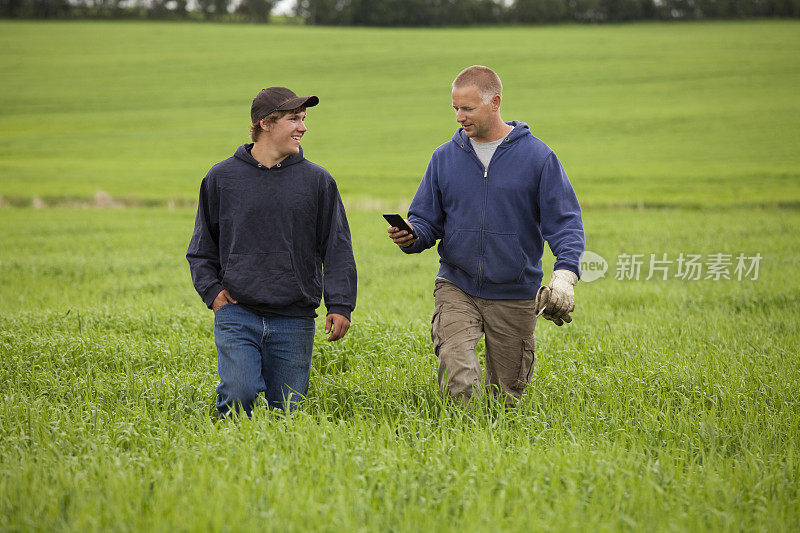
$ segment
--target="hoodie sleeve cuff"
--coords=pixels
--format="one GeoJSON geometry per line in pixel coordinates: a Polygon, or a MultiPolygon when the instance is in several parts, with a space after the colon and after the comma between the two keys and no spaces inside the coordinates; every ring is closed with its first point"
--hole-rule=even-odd
{"type": "Polygon", "coordinates": [[[419,237],[411,246],[405,247],[399,247],[405,254],[420,253],[423,249],[420,242],[422,242],[419,237]]]}
{"type": "Polygon", "coordinates": [[[333,305],[327,307],[327,315],[333,314],[337,314],[341,315],[350,320],[352,310],[350,307],[339,305],[333,305]]]}
{"type": "Polygon", "coordinates": [[[212,309],[213,302],[219,294],[224,288],[220,283],[216,283],[207,288],[203,295],[202,299],[209,309],[212,309]]]}
{"type": "Polygon", "coordinates": [[[569,271],[573,273],[577,276],[578,280],[580,279],[580,270],[578,265],[570,264],[563,264],[557,262],[554,266],[554,271],[559,270],[565,270],[569,271]]]}

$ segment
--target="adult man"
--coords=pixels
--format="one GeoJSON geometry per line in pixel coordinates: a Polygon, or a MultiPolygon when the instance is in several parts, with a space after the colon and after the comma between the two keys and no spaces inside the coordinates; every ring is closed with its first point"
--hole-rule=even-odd
{"type": "Polygon", "coordinates": [[[316,312],[323,291],[328,314],[324,328],[331,342],[342,338],[347,332],[356,300],[356,270],[347,220],[335,181],[325,169],[304,159],[300,141],[305,132],[306,108],[319,104],[316,96],[300,97],[285,87],[270,87],[259,92],[251,104],[251,143],[240,146],[233,156],[215,165],[202,181],[194,231],[187,254],[194,285],[206,305],[213,310],[220,382],[217,388],[217,410],[222,417],[241,406],[249,416],[257,396],[263,391],[270,406],[295,409],[308,388],[316,312]]]}
{"type": "Polygon", "coordinates": [[[553,151],[530,133],[527,123],[515,121],[504,123],[499,113],[503,87],[495,72],[484,66],[473,66],[461,71],[452,84],[452,104],[460,127],[450,141],[436,148],[409,210],[408,220],[417,237],[393,227],[387,228],[391,238],[405,253],[419,253],[439,241],[440,268],[435,282],[432,339],[439,359],[438,386],[466,402],[480,390],[481,369],[474,349],[483,334],[486,340],[486,389],[504,393],[507,405],[514,405],[530,382],[534,359],[534,328],[539,311],[559,325],[570,321],[584,240],[581,212],[571,184],[553,151]],[[550,284],[540,290],[544,239],[557,257],[550,284]]]}

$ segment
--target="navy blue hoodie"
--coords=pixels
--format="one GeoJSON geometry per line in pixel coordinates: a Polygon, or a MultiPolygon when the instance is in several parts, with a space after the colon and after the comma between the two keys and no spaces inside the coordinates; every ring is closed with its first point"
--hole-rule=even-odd
{"type": "Polygon", "coordinates": [[[509,123],[514,128],[498,146],[487,168],[481,163],[462,128],[458,129],[451,140],[435,150],[409,210],[408,219],[420,237],[412,246],[402,249],[407,253],[416,253],[432,247],[439,238],[440,269],[438,275],[454,283],[467,294],[489,299],[530,299],[535,297],[543,276],[541,259],[545,239],[556,257],[555,269],[568,269],[580,277],[579,262],[584,249],[584,237],[580,207],[573,189],[561,164],[551,149],[530,133],[527,123],[514,121],[509,123]]]}
{"type": "Polygon", "coordinates": [[[275,315],[315,317],[323,292],[328,313],[337,313],[349,318],[356,303],[357,278],[349,228],[344,209],[335,181],[325,169],[305,159],[302,152],[292,155],[269,169],[251,156],[252,143],[239,146],[233,156],[215,165],[202,181],[194,231],[187,254],[194,286],[209,309],[223,287],[241,305],[261,316],[275,315]]]}

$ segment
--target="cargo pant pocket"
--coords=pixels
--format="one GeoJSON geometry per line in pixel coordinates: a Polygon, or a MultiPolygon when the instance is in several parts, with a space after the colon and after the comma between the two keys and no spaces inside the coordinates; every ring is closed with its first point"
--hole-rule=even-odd
{"type": "Polygon", "coordinates": [[[535,336],[530,336],[532,337],[522,339],[520,367],[515,388],[520,392],[524,390],[530,383],[535,361],[535,336]]]}
{"type": "Polygon", "coordinates": [[[441,343],[441,337],[439,333],[440,322],[439,319],[440,311],[437,307],[432,316],[431,323],[431,339],[433,346],[434,351],[437,357],[439,356],[439,352],[441,343]]]}

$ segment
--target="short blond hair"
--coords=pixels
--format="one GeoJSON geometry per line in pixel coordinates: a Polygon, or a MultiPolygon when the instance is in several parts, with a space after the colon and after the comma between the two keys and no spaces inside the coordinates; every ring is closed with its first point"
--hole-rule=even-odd
{"type": "Polygon", "coordinates": [[[452,84],[452,88],[472,86],[476,87],[481,98],[486,105],[496,95],[502,96],[502,84],[497,74],[491,69],[487,67],[479,65],[473,65],[462,70],[454,80],[452,84]]]}

